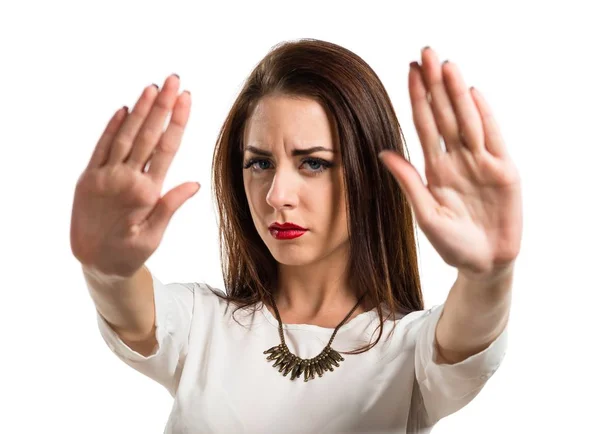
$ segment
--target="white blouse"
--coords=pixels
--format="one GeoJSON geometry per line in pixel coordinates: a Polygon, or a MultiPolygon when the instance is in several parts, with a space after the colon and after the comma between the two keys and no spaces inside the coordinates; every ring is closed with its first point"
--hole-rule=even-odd
{"type": "MultiPolygon", "coordinates": [[[[356,355],[344,355],[339,367],[305,383],[303,376],[290,382],[290,375],[284,377],[263,352],[280,343],[277,320],[265,306],[256,311],[239,309],[234,316],[241,324],[232,319],[233,303],[229,307],[203,283],[162,283],[153,275],[158,344],[151,356],[145,357],[129,348],[101,316],[97,315],[99,329],[107,345],[123,362],[164,386],[175,400],[164,432],[176,434],[193,433],[337,433],[358,432],[397,433],[428,433],[437,421],[463,407],[475,397],[500,365],[507,347],[507,329],[485,350],[455,365],[434,363],[434,335],[437,322],[443,309],[443,304],[427,310],[413,312],[398,319],[394,335],[385,341],[393,323],[390,319],[384,323],[384,332],[379,343],[367,352],[356,355]]],[[[302,358],[311,358],[320,353],[331,337],[333,329],[303,324],[284,325],[286,342],[291,352],[302,358]]],[[[336,351],[350,351],[369,342],[379,323],[377,312],[373,310],[359,314],[340,328],[332,344],[336,351]]]]}

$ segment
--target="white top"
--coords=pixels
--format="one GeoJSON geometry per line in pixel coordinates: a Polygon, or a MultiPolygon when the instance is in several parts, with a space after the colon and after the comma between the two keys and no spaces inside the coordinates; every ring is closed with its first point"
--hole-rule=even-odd
{"type": "MultiPolygon", "coordinates": [[[[233,303],[226,311],[226,303],[210,291],[205,283],[161,283],[153,274],[158,344],[152,355],[145,357],[127,347],[103,318],[97,315],[100,332],[110,349],[125,363],[163,385],[175,399],[164,433],[332,433],[361,432],[428,433],[439,419],[460,409],[473,399],[500,365],[507,347],[507,329],[484,351],[454,365],[434,364],[434,332],[444,304],[425,311],[415,311],[399,319],[392,338],[384,343],[393,321],[385,321],[383,338],[373,349],[357,355],[344,355],[339,367],[307,382],[301,377],[293,381],[279,373],[262,352],[280,343],[277,320],[265,306],[255,312],[239,309],[234,316],[244,327],[232,319],[233,303]]],[[[312,325],[284,325],[285,341],[292,352],[303,359],[318,355],[330,339],[333,329],[312,325]]],[[[331,346],[338,351],[350,351],[368,342],[379,322],[376,310],[359,314],[341,327],[331,346]]]]}

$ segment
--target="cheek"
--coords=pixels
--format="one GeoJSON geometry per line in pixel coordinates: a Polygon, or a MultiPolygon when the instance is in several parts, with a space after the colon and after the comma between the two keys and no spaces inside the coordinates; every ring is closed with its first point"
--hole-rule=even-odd
{"type": "Polygon", "coordinates": [[[266,197],[263,193],[264,187],[262,183],[257,180],[245,175],[244,178],[244,187],[249,207],[253,214],[254,213],[261,209],[261,201],[265,201],[265,197],[266,197]]]}
{"type": "Polygon", "coordinates": [[[326,219],[327,223],[330,227],[336,227],[344,225],[343,221],[345,221],[345,199],[343,196],[343,190],[338,183],[331,182],[317,189],[311,190],[307,196],[311,209],[326,219]]]}

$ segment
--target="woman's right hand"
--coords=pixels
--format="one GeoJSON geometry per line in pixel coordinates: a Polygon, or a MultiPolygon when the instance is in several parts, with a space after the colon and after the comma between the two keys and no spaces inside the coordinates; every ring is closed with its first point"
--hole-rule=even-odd
{"type": "Polygon", "coordinates": [[[70,238],[72,252],[86,269],[117,278],[128,278],[141,268],[158,247],[168,224],[176,210],[199,190],[199,183],[187,182],[174,188],[161,197],[162,186],[168,169],[179,147],[189,116],[192,96],[186,91],[179,94],[179,77],[171,74],[165,81],[161,91],[154,85],[146,87],[130,114],[125,107],[115,113],[98,142],[88,165],[79,178],[75,190],[71,221],[70,238]],[[171,110],[172,114],[167,128],[163,131],[164,124],[171,110]]]}

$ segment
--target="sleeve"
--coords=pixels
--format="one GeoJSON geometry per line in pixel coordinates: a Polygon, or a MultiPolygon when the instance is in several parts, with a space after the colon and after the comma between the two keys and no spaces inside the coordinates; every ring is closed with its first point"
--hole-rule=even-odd
{"type": "Polygon", "coordinates": [[[104,318],[97,311],[97,323],[102,337],[110,349],[118,358],[131,367],[162,385],[174,396],[178,386],[184,361],[187,354],[189,336],[193,311],[194,283],[176,283],[164,284],[152,274],[155,304],[156,322],[156,337],[157,343],[151,355],[146,357],[127,346],[104,318]]]}
{"type": "Polygon", "coordinates": [[[444,307],[444,303],[426,311],[423,317],[423,323],[417,337],[415,352],[415,372],[429,423],[433,425],[442,418],[451,414],[467,405],[480,391],[491,376],[496,372],[504,357],[507,347],[507,325],[502,332],[486,349],[456,364],[436,364],[435,330],[444,307]]]}

